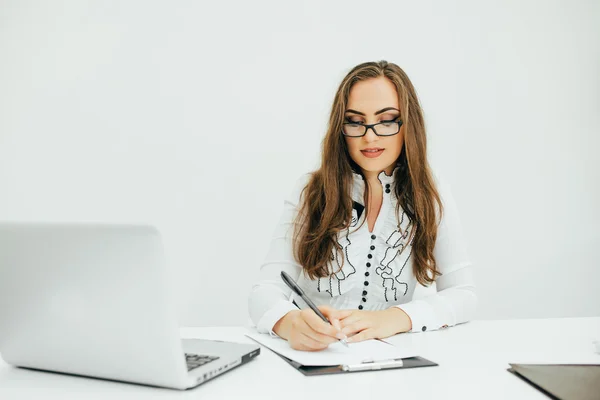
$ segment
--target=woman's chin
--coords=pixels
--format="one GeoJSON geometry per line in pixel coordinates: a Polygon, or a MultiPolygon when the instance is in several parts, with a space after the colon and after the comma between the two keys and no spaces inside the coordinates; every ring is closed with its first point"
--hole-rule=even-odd
{"type": "Polygon", "coordinates": [[[392,161],[388,160],[366,159],[368,160],[362,160],[357,164],[361,167],[362,171],[370,173],[378,173],[386,169],[396,162],[393,159],[392,161]]]}

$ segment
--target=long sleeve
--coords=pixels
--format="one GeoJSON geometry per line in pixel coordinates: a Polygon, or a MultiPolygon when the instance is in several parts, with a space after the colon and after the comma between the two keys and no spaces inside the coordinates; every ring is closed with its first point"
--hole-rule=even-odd
{"type": "Polygon", "coordinates": [[[466,322],[474,318],[477,304],[477,298],[473,274],[473,269],[467,252],[457,208],[453,197],[450,188],[442,184],[438,184],[438,188],[444,207],[443,215],[438,228],[438,234],[434,250],[434,254],[438,268],[442,275],[436,279],[436,293],[422,299],[414,300],[404,304],[398,305],[412,319],[412,332],[416,332],[443,328],[466,322]]]}
{"type": "Polygon", "coordinates": [[[251,319],[260,333],[272,333],[272,329],[279,319],[292,310],[299,309],[291,302],[291,290],[285,285],[280,276],[282,270],[295,279],[300,275],[302,268],[295,260],[293,256],[293,240],[294,220],[297,215],[301,192],[308,181],[309,175],[304,175],[297,182],[292,192],[285,200],[282,214],[273,234],[267,255],[260,268],[259,279],[253,286],[248,300],[249,312],[251,319]]]}

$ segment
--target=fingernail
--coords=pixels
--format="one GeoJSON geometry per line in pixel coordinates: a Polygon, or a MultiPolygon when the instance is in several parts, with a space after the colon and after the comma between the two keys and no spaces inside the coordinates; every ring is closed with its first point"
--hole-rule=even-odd
{"type": "Polygon", "coordinates": [[[340,332],[339,331],[336,335],[337,338],[341,340],[342,339],[347,339],[347,337],[344,333],[340,332]]]}

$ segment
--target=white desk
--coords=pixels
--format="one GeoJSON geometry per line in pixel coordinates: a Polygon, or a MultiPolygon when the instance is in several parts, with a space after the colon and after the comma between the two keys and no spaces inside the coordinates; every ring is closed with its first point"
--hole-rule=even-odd
{"type": "MultiPolygon", "coordinates": [[[[592,341],[600,338],[600,317],[592,318],[492,321],[477,321],[440,331],[399,335],[389,340],[396,345],[411,345],[419,349],[420,355],[438,363],[437,367],[306,377],[264,347],[255,360],[194,389],[183,392],[13,368],[0,361],[0,400],[22,399],[192,399],[291,399],[312,400],[316,398],[347,400],[435,398],[486,399],[548,399],[538,391],[506,371],[509,362],[553,362],[600,363],[600,355],[594,353],[592,341]]],[[[242,335],[242,328],[182,328],[182,336],[188,338],[204,338],[252,342],[242,335]]]]}

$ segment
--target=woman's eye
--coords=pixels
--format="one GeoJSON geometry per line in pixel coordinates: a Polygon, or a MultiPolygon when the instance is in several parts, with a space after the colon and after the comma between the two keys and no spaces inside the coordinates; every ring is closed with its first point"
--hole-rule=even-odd
{"type": "Polygon", "coordinates": [[[398,117],[394,117],[390,118],[380,121],[381,124],[386,124],[384,125],[389,126],[396,122],[396,121],[398,117]]]}

